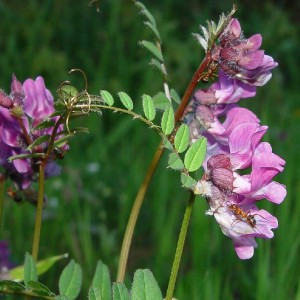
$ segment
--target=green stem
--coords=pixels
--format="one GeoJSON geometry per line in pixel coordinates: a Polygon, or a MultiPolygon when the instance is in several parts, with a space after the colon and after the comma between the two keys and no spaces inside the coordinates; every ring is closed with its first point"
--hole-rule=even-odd
{"type": "Polygon", "coordinates": [[[38,255],[39,246],[41,229],[42,221],[42,213],[44,201],[44,183],[45,177],[44,179],[45,171],[45,165],[44,161],[42,161],[39,167],[39,181],[38,196],[36,212],[36,216],[35,223],[33,240],[32,251],[32,256],[35,261],[37,261],[38,255]]]}
{"type": "MultiPolygon", "coordinates": [[[[117,282],[123,282],[125,274],[128,258],[130,248],[133,234],[139,212],[149,185],[155,170],[161,157],[163,153],[162,142],[157,149],[155,153],[154,157],[148,169],[143,182],[141,186],[135,199],[126,229],[124,236],[120,255],[119,266],[117,277],[117,282]]],[[[211,61],[210,54],[211,53],[207,53],[205,57],[194,74],[184,94],[181,102],[175,114],[175,120],[176,122],[180,121],[182,117],[190,99],[201,77],[201,75],[205,70],[211,61]]]]}
{"type": "Polygon", "coordinates": [[[4,188],[5,180],[3,175],[1,173],[0,176],[0,228],[2,228],[3,213],[4,209],[4,188]]]}
{"type": "Polygon", "coordinates": [[[131,242],[138,215],[144,198],[150,182],[156,168],[161,157],[163,153],[163,149],[161,144],[157,149],[152,161],[141,186],[135,199],[133,207],[127,225],[123,241],[121,250],[119,267],[117,277],[117,282],[123,282],[125,274],[131,242]]]}
{"type": "Polygon", "coordinates": [[[190,198],[187,206],[185,212],[180,232],[179,236],[176,250],[173,262],[171,273],[167,290],[167,294],[165,300],[171,300],[173,296],[174,291],[178,273],[179,267],[181,260],[182,255],[186,237],[190,219],[192,211],[195,198],[195,196],[193,192],[190,193],[190,198]]]}

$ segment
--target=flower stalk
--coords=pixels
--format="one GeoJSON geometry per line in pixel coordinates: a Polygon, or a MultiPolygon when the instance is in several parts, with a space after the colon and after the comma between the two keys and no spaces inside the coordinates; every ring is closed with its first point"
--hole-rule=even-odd
{"type": "Polygon", "coordinates": [[[42,221],[42,213],[44,201],[44,190],[45,170],[45,163],[41,162],[39,169],[38,196],[36,212],[35,224],[32,248],[32,256],[35,261],[37,261],[38,255],[39,246],[41,229],[42,221]]]}
{"type": "Polygon", "coordinates": [[[186,237],[193,206],[195,199],[195,193],[191,192],[187,207],[186,208],[179,236],[175,254],[171,271],[171,273],[167,290],[167,292],[165,300],[171,300],[173,296],[174,291],[178,273],[179,267],[181,260],[182,255],[186,237]]]}

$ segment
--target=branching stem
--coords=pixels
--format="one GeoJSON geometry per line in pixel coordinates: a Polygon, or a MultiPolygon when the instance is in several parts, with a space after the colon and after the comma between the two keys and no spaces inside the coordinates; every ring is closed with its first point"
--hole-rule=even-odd
{"type": "MultiPolygon", "coordinates": [[[[141,207],[147,190],[155,170],[162,155],[163,151],[161,142],[156,151],[153,159],[148,169],[142,184],[139,190],[135,199],[126,229],[123,240],[120,257],[119,263],[119,267],[117,277],[117,282],[123,282],[124,280],[130,247],[134,230],[139,212],[141,207]]],[[[205,57],[194,74],[184,94],[181,102],[175,114],[175,120],[176,122],[180,121],[182,117],[190,99],[200,79],[202,74],[205,70],[211,61],[210,53],[207,53],[205,57]]]]}

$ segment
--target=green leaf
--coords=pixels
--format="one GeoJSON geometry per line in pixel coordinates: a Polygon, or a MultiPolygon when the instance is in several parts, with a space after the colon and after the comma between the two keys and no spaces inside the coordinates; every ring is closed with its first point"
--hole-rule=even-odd
{"type": "Polygon", "coordinates": [[[163,62],[164,61],[162,53],[160,49],[153,43],[149,41],[143,40],[144,41],[140,41],[139,44],[146,48],[148,50],[161,62],[163,62]]]}
{"type": "Polygon", "coordinates": [[[29,153],[27,154],[21,154],[8,157],[8,162],[12,162],[14,160],[19,159],[36,158],[42,158],[46,155],[43,153],[29,153]]]}
{"type": "Polygon", "coordinates": [[[100,290],[94,287],[92,287],[89,289],[88,298],[90,300],[106,300],[106,298],[104,298],[101,296],[101,292],[99,291],[100,290]]]}
{"type": "Polygon", "coordinates": [[[100,261],[98,261],[96,268],[96,269],[92,283],[92,287],[97,288],[100,292],[101,295],[103,299],[108,300],[112,299],[111,290],[111,282],[109,270],[107,266],[100,261]]]}
{"type": "Polygon", "coordinates": [[[65,296],[71,300],[75,299],[78,295],[80,291],[82,282],[82,271],[80,265],[74,262],[76,261],[72,260],[71,260],[69,264],[66,266],[61,275],[59,281],[59,290],[60,294],[65,296]]]}
{"type": "Polygon", "coordinates": [[[175,125],[175,121],[173,108],[170,106],[164,111],[161,122],[162,131],[167,135],[171,133],[172,133],[173,130],[175,125]]]}
{"type": "MultiPolygon", "coordinates": [[[[39,275],[43,274],[44,273],[50,269],[54,263],[61,259],[68,257],[68,254],[65,254],[61,255],[55,256],[42,260],[41,260],[36,263],[37,273],[39,275]]],[[[20,266],[18,266],[10,270],[10,276],[13,280],[18,281],[23,281],[24,279],[24,266],[22,265],[20,266]]]]}
{"type": "Polygon", "coordinates": [[[160,62],[156,59],[152,58],[150,62],[150,66],[151,65],[155,67],[165,76],[167,76],[166,70],[163,68],[161,62],[160,62]]]}
{"type": "Polygon", "coordinates": [[[39,123],[37,126],[33,127],[32,131],[33,129],[33,131],[37,130],[41,130],[52,127],[54,126],[56,122],[54,120],[48,119],[46,120],[45,120],[39,123]]]}
{"type": "Polygon", "coordinates": [[[9,292],[7,291],[16,292],[21,292],[26,290],[25,286],[17,282],[9,280],[0,280],[0,292],[9,292]]]}
{"type": "Polygon", "coordinates": [[[175,149],[180,153],[184,152],[187,148],[189,144],[189,140],[190,136],[189,133],[189,128],[186,124],[182,124],[178,130],[175,136],[174,143],[175,149]]]}
{"type": "Polygon", "coordinates": [[[155,118],[156,112],[153,100],[152,99],[150,96],[144,94],[142,97],[143,103],[143,110],[145,115],[147,119],[151,121],[155,118]]]}
{"type": "Polygon", "coordinates": [[[184,169],[184,165],[181,159],[178,154],[173,152],[174,153],[170,153],[168,161],[168,166],[173,169],[176,170],[182,170],[184,169]]]}
{"type": "Polygon", "coordinates": [[[44,273],[50,269],[53,265],[55,263],[60,260],[68,257],[68,255],[66,252],[65,254],[54,256],[38,261],[36,265],[37,269],[38,276],[44,273]]]}
{"type": "Polygon", "coordinates": [[[67,100],[77,96],[78,94],[78,90],[73,86],[69,84],[67,84],[62,86],[58,89],[58,93],[59,97],[65,100],[67,100]]]}
{"type": "Polygon", "coordinates": [[[37,281],[37,271],[36,264],[32,257],[32,256],[28,253],[25,254],[24,271],[24,282],[26,287],[28,287],[28,282],[31,281],[37,281]]]}
{"type": "Polygon", "coordinates": [[[27,148],[27,150],[31,150],[32,149],[36,146],[40,145],[45,142],[48,142],[50,140],[51,136],[48,134],[44,134],[46,135],[43,135],[39,137],[35,140],[34,140],[32,144],[30,144],[27,148]]]}
{"type": "Polygon", "coordinates": [[[186,169],[190,172],[196,171],[196,170],[200,168],[205,158],[206,152],[206,148],[207,142],[206,138],[202,137],[201,137],[190,147],[186,153],[184,158],[184,162],[186,169]]]}
{"type": "Polygon", "coordinates": [[[142,14],[149,20],[151,24],[156,27],[156,22],[154,17],[153,16],[145,6],[145,5],[138,1],[135,2],[136,6],[138,6],[141,11],[142,14]]]}
{"type": "Polygon", "coordinates": [[[175,103],[179,104],[181,103],[181,99],[177,92],[175,91],[177,90],[171,89],[170,92],[171,97],[175,102],[175,103]]]}
{"type": "Polygon", "coordinates": [[[48,296],[52,297],[56,295],[47,287],[39,282],[35,281],[28,281],[27,288],[27,290],[30,290],[30,292],[36,294],[34,295],[44,296],[48,296]]]}
{"type": "Polygon", "coordinates": [[[161,40],[159,32],[156,26],[151,23],[152,22],[146,21],[143,23],[153,32],[160,43],[161,43],[161,40]]]}
{"type": "Polygon", "coordinates": [[[182,186],[188,189],[193,189],[197,183],[197,181],[190,176],[183,173],[181,173],[181,180],[182,186]]]}
{"type": "Polygon", "coordinates": [[[132,300],[161,300],[163,299],[162,294],[158,285],[151,271],[147,269],[143,270],[138,270],[135,272],[132,287],[131,293],[132,297],[132,300]]]}
{"type": "Polygon", "coordinates": [[[174,151],[173,145],[171,143],[166,136],[165,138],[164,136],[163,141],[163,147],[169,150],[174,151]]]}
{"type": "Polygon", "coordinates": [[[162,110],[166,110],[169,106],[170,108],[171,102],[166,96],[163,92],[158,92],[157,94],[152,97],[155,107],[156,108],[162,110]]]}
{"type": "Polygon", "coordinates": [[[123,283],[114,283],[113,286],[113,300],[131,300],[131,298],[128,291],[126,287],[123,283]]]}
{"type": "Polygon", "coordinates": [[[133,109],[133,103],[129,95],[124,92],[119,92],[118,95],[122,103],[126,108],[126,109],[131,110],[133,109]]]}
{"type": "Polygon", "coordinates": [[[103,100],[107,105],[112,106],[114,103],[114,99],[112,95],[107,91],[106,90],[102,90],[101,89],[100,94],[103,100]]]}

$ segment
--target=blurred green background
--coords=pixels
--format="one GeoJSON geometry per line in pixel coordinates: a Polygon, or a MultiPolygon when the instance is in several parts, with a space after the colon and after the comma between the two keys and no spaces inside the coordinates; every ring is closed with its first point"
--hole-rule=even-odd
{"type": "MultiPolygon", "coordinates": [[[[221,233],[213,218],[205,216],[206,202],[199,198],[194,209],[175,296],[179,299],[300,299],[300,258],[299,254],[300,230],[299,131],[300,112],[299,97],[299,15],[300,3],[288,1],[244,1],[235,1],[239,8],[237,15],[246,37],[259,32],[263,37],[263,49],[279,63],[271,81],[265,86],[258,89],[256,98],[242,101],[241,105],[252,109],[269,129],[264,139],[272,144],[273,151],[287,160],[286,171],[275,179],[287,186],[288,196],[280,206],[260,203],[280,220],[274,239],[258,241],[259,247],[250,261],[240,261],[234,252],[231,241],[221,233]]],[[[22,81],[29,77],[44,76],[47,87],[55,94],[60,82],[70,79],[79,86],[85,86],[80,75],[68,76],[70,68],[82,68],[88,77],[89,91],[98,94],[101,88],[114,93],[123,90],[131,95],[137,111],[141,110],[141,94],[153,95],[162,89],[162,82],[158,71],[149,66],[150,55],[138,45],[138,41],[152,38],[150,32],[142,25],[143,19],[131,1],[111,0],[99,0],[100,13],[96,13],[96,5],[89,7],[89,1],[54,0],[0,1],[0,87],[9,92],[12,72],[22,81]]],[[[127,116],[105,112],[103,116],[93,115],[76,122],[90,129],[90,134],[77,136],[71,142],[70,151],[60,163],[63,168],[61,177],[49,179],[47,186],[48,204],[45,209],[40,252],[40,259],[66,252],[84,267],[84,290],[80,299],[86,299],[87,290],[92,278],[96,262],[100,259],[110,266],[113,281],[116,276],[118,257],[125,227],[134,198],[159,141],[159,137],[142,124],[133,121],[127,116]]],[[[129,262],[126,284],[130,284],[134,270],[138,268],[151,268],[165,294],[180,226],[188,193],[180,188],[178,174],[166,169],[166,157],[164,157],[151,184],[138,221],[129,262]]],[[[163,49],[172,86],[181,96],[204,54],[192,36],[207,19],[217,20],[222,11],[229,12],[233,1],[209,1],[149,0],[143,2],[154,15],[163,40],[163,49]]],[[[8,199],[5,203],[5,216],[0,238],[9,240],[14,264],[22,264],[25,251],[30,251],[34,221],[34,208],[28,204],[18,205],[8,199]]],[[[63,261],[41,277],[41,281],[56,291],[59,273],[67,262],[63,261]]]]}

